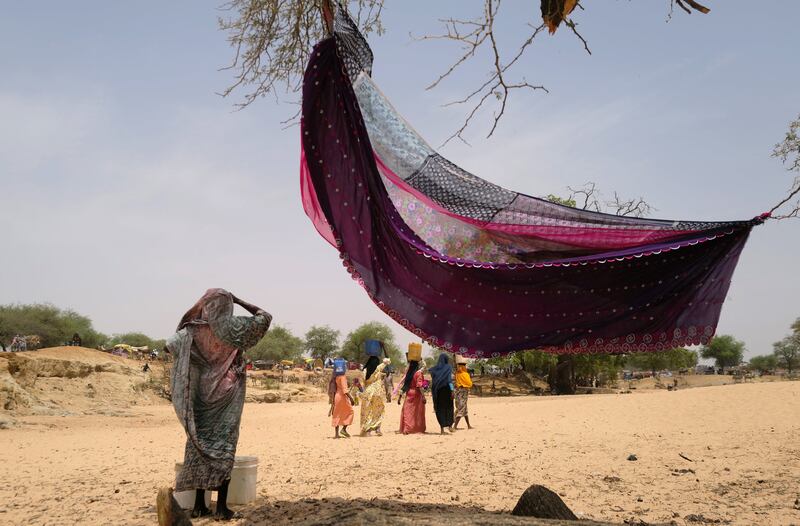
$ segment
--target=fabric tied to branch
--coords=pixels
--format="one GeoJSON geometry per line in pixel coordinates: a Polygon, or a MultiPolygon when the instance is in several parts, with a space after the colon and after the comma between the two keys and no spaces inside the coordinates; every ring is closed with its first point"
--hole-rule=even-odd
{"type": "Polygon", "coordinates": [[[337,10],[335,35],[315,46],[305,75],[303,88],[301,185],[305,210],[322,236],[336,247],[347,270],[364,289],[375,304],[404,327],[432,345],[461,355],[486,358],[532,348],[558,353],[620,353],[667,350],[674,347],[706,343],[713,336],[738,258],[753,226],[764,221],[761,217],[745,221],[679,221],[618,216],[571,208],[500,187],[457,166],[432,149],[397,112],[372,81],[372,53],[345,11],[337,10]]]}

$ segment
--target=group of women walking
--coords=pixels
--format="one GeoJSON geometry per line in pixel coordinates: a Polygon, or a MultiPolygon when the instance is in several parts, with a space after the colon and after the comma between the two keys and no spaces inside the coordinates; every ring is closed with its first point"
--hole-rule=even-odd
{"type": "MultiPolygon", "coordinates": [[[[408,366],[401,380],[394,389],[392,395],[396,397],[398,406],[402,403],[399,432],[403,434],[426,433],[426,390],[429,386],[437,421],[442,434],[455,431],[463,417],[468,428],[472,427],[469,420],[467,404],[472,381],[466,366],[466,360],[458,355],[455,372],[446,353],[441,354],[436,365],[429,370],[431,381],[426,381],[421,356],[408,353],[408,366]]],[[[355,412],[353,405],[360,404],[360,436],[367,436],[374,433],[380,437],[387,398],[384,386],[390,360],[386,358],[382,360],[375,356],[370,356],[364,367],[364,390],[354,394],[349,388],[344,369],[334,371],[329,390],[332,424],[335,429],[335,438],[350,438],[347,427],[353,424],[355,412]]]]}

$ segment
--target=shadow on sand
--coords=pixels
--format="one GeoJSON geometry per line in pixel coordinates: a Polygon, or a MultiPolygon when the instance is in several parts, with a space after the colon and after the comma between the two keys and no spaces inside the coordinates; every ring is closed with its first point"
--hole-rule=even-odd
{"type": "Polygon", "coordinates": [[[239,524],[258,526],[291,524],[296,525],[441,525],[453,526],[478,524],[496,526],[515,525],[540,525],[544,526],[571,525],[594,526],[605,524],[591,521],[557,521],[513,516],[506,512],[494,512],[471,506],[414,503],[393,500],[375,499],[358,499],[324,498],[322,499],[304,499],[296,501],[257,501],[254,506],[240,510],[245,517],[239,524]]]}

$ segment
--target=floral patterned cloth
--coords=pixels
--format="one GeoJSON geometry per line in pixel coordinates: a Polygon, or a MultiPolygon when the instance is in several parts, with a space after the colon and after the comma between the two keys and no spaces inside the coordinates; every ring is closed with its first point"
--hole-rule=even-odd
{"type": "Polygon", "coordinates": [[[469,389],[462,387],[457,387],[455,391],[455,417],[468,417],[468,410],[467,406],[469,394],[469,389]]]}
{"type": "Polygon", "coordinates": [[[379,430],[383,421],[385,410],[385,395],[384,380],[386,363],[380,363],[371,376],[366,381],[366,387],[364,391],[361,395],[361,407],[360,422],[362,434],[372,431],[379,430]]]}

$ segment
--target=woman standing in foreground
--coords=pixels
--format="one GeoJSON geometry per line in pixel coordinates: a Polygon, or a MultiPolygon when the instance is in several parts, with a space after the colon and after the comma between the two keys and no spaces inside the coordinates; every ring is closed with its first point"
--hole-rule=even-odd
{"type": "Polygon", "coordinates": [[[408,367],[402,383],[401,391],[397,401],[399,405],[403,394],[406,395],[401,412],[399,432],[403,434],[418,433],[424,433],[426,429],[425,414],[425,398],[422,388],[424,380],[422,372],[419,368],[421,356],[421,346],[412,348],[412,346],[419,345],[411,343],[409,347],[408,360],[408,367]]]}
{"type": "Polygon", "coordinates": [[[446,353],[442,353],[439,357],[437,365],[430,369],[432,381],[431,389],[435,412],[440,428],[441,435],[445,435],[445,427],[452,431],[453,421],[453,400],[452,369],[446,353]]]}
{"type": "Polygon", "coordinates": [[[458,429],[458,425],[462,417],[465,419],[468,429],[472,429],[469,420],[467,405],[469,395],[469,391],[472,387],[472,381],[466,366],[466,359],[460,356],[456,357],[457,365],[457,370],[455,376],[455,423],[453,429],[458,429]]]}
{"type": "Polygon", "coordinates": [[[192,517],[210,516],[211,512],[205,505],[205,490],[218,490],[215,518],[219,520],[229,520],[238,516],[227,505],[228,488],[234,463],[246,385],[244,352],[258,342],[268,330],[272,317],[266,311],[239,299],[223,289],[210,289],[183,317],[178,326],[178,331],[166,344],[174,359],[171,380],[172,403],[187,435],[183,467],[176,477],[175,491],[197,490],[192,517]],[[253,316],[233,316],[234,303],[249,311],[253,316]]]}

